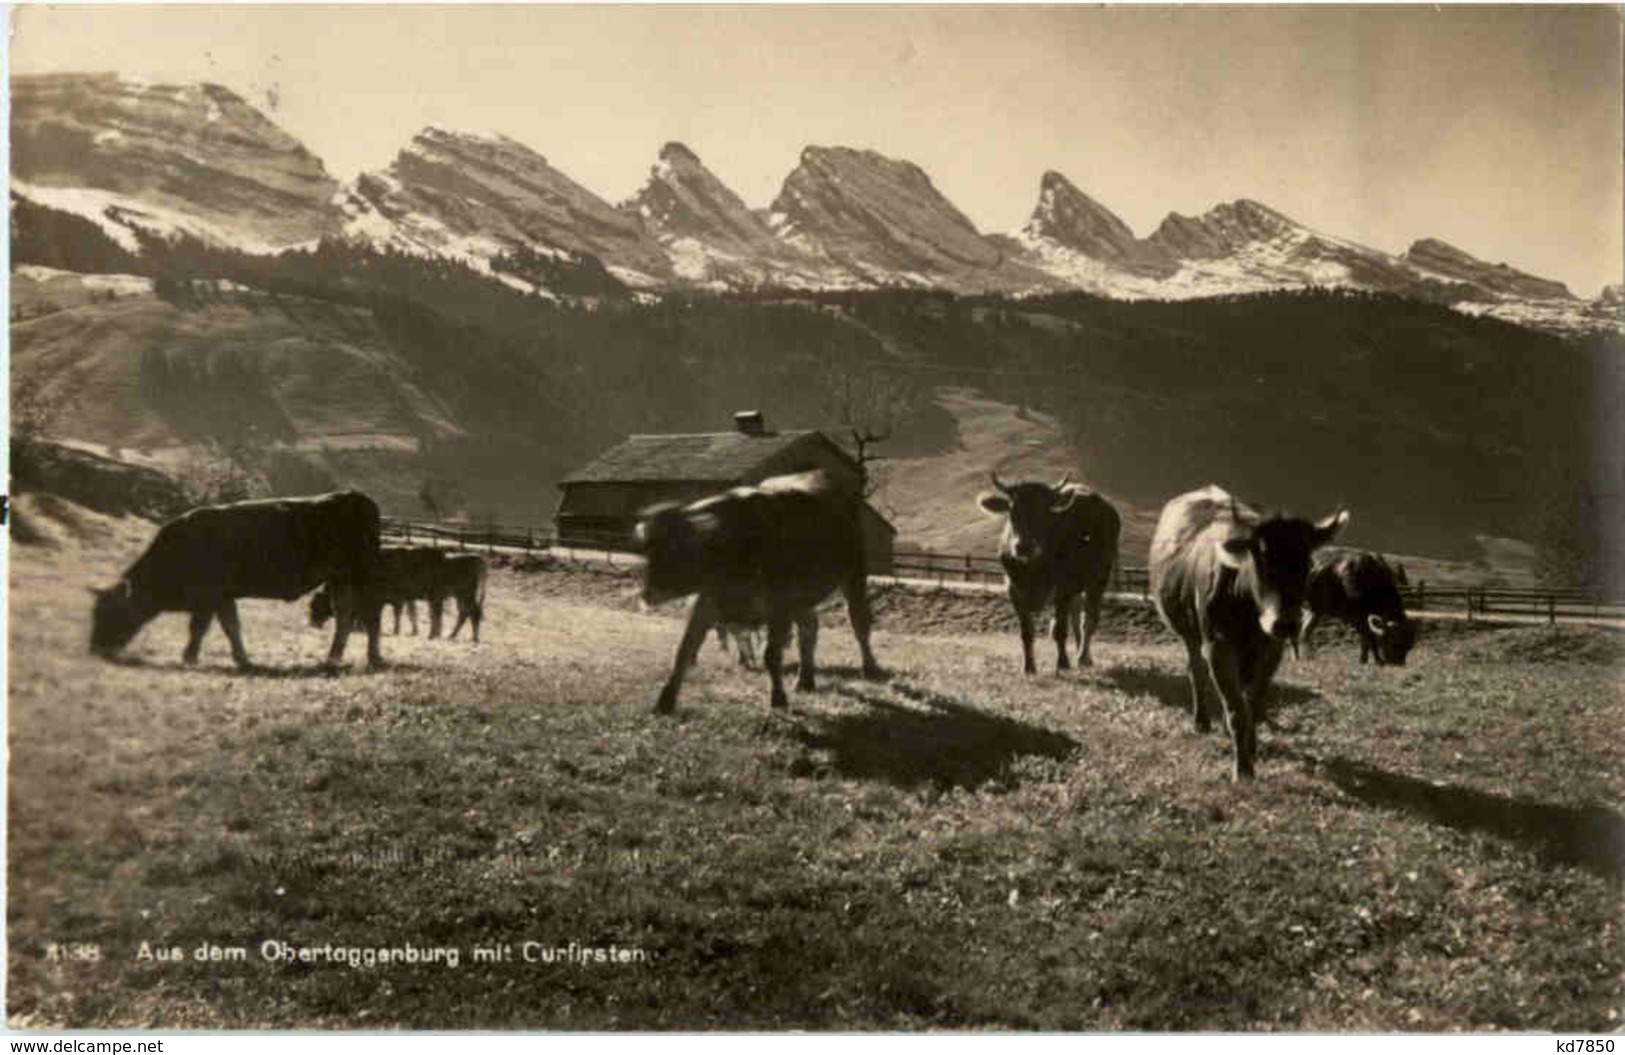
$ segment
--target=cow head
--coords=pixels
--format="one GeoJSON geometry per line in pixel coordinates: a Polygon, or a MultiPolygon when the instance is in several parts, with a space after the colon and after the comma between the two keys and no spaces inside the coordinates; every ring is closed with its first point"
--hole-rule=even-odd
{"type": "Polygon", "coordinates": [[[1078,491],[1066,488],[1071,476],[1069,472],[1054,486],[1036,482],[1005,485],[994,473],[991,478],[996,491],[979,495],[978,504],[988,514],[1005,518],[1005,526],[1000,551],[1002,557],[1024,564],[1040,561],[1055,518],[1069,509],[1077,499],[1078,491]]]}
{"type": "Polygon", "coordinates": [[[1417,625],[1402,614],[1395,617],[1385,617],[1376,613],[1366,615],[1366,624],[1375,639],[1375,656],[1379,664],[1404,666],[1409,652],[1414,645],[1417,634],[1417,625]]]}
{"type": "Polygon", "coordinates": [[[646,560],[642,600],[649,605],[656,605],[698,592],[703,585],[706,568],[705,554],[708,543],[720,528],[720,517],[714,512],[703,509],[685,508],[675,503],[661,503],[644,511],[636,530],[636,539],[646,560]]]}
{"type": "Polygon", "coordinates": [[[156,612],[137,595],[129,581],[125,579],[106,589],[92,589],[95,598],[90,650],[98,655],[111,656],[124,647],[156,612]]]}
{"type": "Polygon", "coordinates": [[[1246,514],[1232,501],[1230,535],[1216,544],[1220,562],[1238,571],[1242,587],[1249,590],[1259,613],[1259,625],[1266,634],[1284,640],[1294,640],[1299,630],[1313,551],[1331,541],[1349,520],[1348,510],[1341,510],[1315,523],[1298,517],[1273,516],[1263,519],[1246,514]]]}
{"type": "Polygon", "coordinates": [[[320,628],[335,614],[331,596],[326,588],[319,589],[312,597],[309,606],[309,619],[311,627],[320,628]]]}

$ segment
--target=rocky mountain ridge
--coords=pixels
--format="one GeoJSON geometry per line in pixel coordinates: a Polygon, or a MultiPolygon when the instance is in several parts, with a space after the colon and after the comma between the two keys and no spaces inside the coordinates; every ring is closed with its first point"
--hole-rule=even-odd
{"type": "Polygon", "coordinates": [[[273,252],[332,236],[414,254],[453,257],[521,287],[552,295],[547,278],[501,265],[504,254],[599,268],[631,290],[781,286],[805,289],[907,287],[1020,294],[1079,289],[1118,299],[1181,299],[1323,285],[1392,292],[1557,330],[1618,329],[1618,310],[1576,298],[1562,283],[1482,261],[1437,239],[1422,238],[1398,257],[1311,228],[1256,200],[1220,203],[1199,217],[1171,214],[1145,239],[1056,170],[1044,173],[1030,220],[1010,235],[980,231],[913,162],[844,146],[808,146],[768,207],[753,210],[682,143],[664,145],[644,186],[629,200],[614,206],[551,165],[541,153],[508,137],[428,126],[386,167],[340,186],[304,147],[231,90],[215,85],[151,86],[112,75],[59,75],[13,79],[13,191],[27,200],[90,218],[128,249],[139,251],[139,237],[184,235],[253,252],[273,252]]]}

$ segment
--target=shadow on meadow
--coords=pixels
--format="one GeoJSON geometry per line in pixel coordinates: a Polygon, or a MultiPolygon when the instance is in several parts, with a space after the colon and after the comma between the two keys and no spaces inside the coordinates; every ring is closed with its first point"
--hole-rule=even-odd
{"type": "Polygon", "coordinates": [[[1464,832],[1480,832],[1519,844],[1537,853],[1546,863],[1575,865],[1616,883],[1625,878],[1625,817],[1602,806],[1571,807],[1503,796],[1464,787],[1442,784],[1387,771],[1371,765],[1340,758],[1322,758],[1282,748],[1281,753],[1318,771],[1349,796],[1369,805],[1400,811],[1464,832]]]}
{"type": "MultiPolygon", "coordinates": [[[[1192,702],[1190,680],[1185,672],[1174,673],[1157,668],[1140,666],[1110,667],[1103,672],[1104,679],[1115,689],[1129,696],[1147,695],[1159,700],[1162,704],[1189,716],[1192,702]]],[[[1321,698],[1319,693],[1302,687],[1277,681],[1271,685],[1267,701],[1266,722],[1273,727],[1275,718],[1285,712],[1321,698]]],[[[1220,713],[1221,705],[1216,691],[1210,684],[1205,695],[1207,708],[1216,726],[1223,725],[1220,713]]]]}
{"type": "Polygon", "coordinates": [[[291,680],[296,679],[324,679],[354,674],[383,675],[394,673],[417,673],[434,669],[420,664],[389,660],[380,668],[368,667],[363,661],[334,667],[321,663],[286,666],[267,666],[257,662],[246,668],[241,668],[232,663],[200,663],[192,666],[179,661],[155,662],[138,656],[123,654],[100,659],[110,665],[159,674],[181,674],[191,676],[202,674],[216,674],[249,679],[291,680]]]}
{"type": "Polygon", "coordinates": [[[1080,745],[1066,735],[987,712],[946,694],[918,687],[893,676],[884,680],[887,690],[918,706],[905,706],[858,683],[841,682],[830,687],[834,693],[868,705],[865,711],[809,719],[797,725],[797,736],[807,748],[828,752],[834,769],[846,777],[883,780],[903,788],[929,784],[942,788],[976,788],[990,781],[1010,781],[1012,763],[1025,755],[1060,760],[1070,756],[1080,745]]]}

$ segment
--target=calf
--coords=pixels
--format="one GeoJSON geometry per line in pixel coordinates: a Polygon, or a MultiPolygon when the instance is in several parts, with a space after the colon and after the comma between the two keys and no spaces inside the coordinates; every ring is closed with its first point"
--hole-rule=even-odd
{"type": "Polygon", "coordinates": [[[1323,620],[1343,620],[1353,628],[1360,640],[1360,663],[1373,656],[1377,664],[1403,666],[1416,638],[1416,624],[1407,618],[1399,587],[1407,583],[1403,565],[1391,566],[1378,554],[1366,552],[1324,556],[1316,560],[1309,579],[1307,601],[1310,612],[1298,639],[1306,644],[1314,627],[1323,620]]]}
{"type": "Polygon", "coordinates": [[[449,636],[454,640],[466,621],[470,623],[474,643],[478,643],[486,592],[487,566],[484,558],[474,554],[458,554],[446,558],[428,595],[431,615],[430,639],[440,637],[444,601],[449,596],[455,600],[459,616],[449,636]]]}
{"type": "Polygon", "coordinates": [[[766,624],[768,633],[763,658],[771,683],[770,705],[777,710],[789,706],[782,679],[782,656],[793,623],[799,630],[800,664],[797,689],[813,690],[817,629],[816,606],[837,588],[843,591],[866,677],[878,676],[879,669],[870,647],[870,617],[866,593],[867,571],[859,515],[862,500],[821,471],[771,478],[682,506],[667,503],[646,510],[636,532],[646,558],[643,600],[651,605],[697,594],[673,669],[655,704],[658,713],[674,710],[683,678],[711,627],[717,623],[766,624]]]}
{"type": "Polygon", "coordinates": [[[1287,516],[1265,516],[1214,485],[1173,499],[1163,509],[1150,547],[1150,590],[1162,620],[1186,644],[1194,723],[1199,733],[1211,727],[1203,702],[1203,685],[1209,682],[1217,689],[1234,747],[1234,780],[1252,779],[1256,749],[1255,721],[1263,717],[1269,685],[1287,643],[1298,635],[1313,550],[1331,541],[1350,518],[1345,509],[1317,522],[1287,516]]]}
{"type": "Polygon", "coordinates": [[[1052,635],[1057,651],[1057,671],[1069,668],[1066,643],[1068,626],[1076,627],[1080,597],[1083,618],[1078,665],[1091,666],[1090,643],[1099,623],[1101,605],[1117,555],[1121,523],[1119,513],[1103,497],[1068,484],[1069,474],[1054,486],[1033,482],[1005,485],[993,474],[994,492],[981,495],[977,502],[986,513],[1006,518],[998,556],[1006,574],[1009,595],[1019,621],[1025,673],[1036,672],[1033,651],[1036,615],[1048,604],[1054,607],[1052,635]]]}
{"type": "Polygon", "coordinates": [[[194,509],[163,525],[146,550],[114,586],[96,591],[90,650],[108,658],[120,651],[144,625],[162,611],[190,612],[190,635],[182,656],[184,663],[196,664],[203,636],[217,616],[228,638],[234,660],[241,669],[252,666],[243,642],[235,600],[242,598],[296,599],[324,582],[342,618],[337,621],[327,663],[341,661],[350,630],[358,618],[368,634],[368,665],[381,666],[376,571],[379,549],[379,511],[374,501],[359,492],[350,491],[319,496],[251,501],[194,509]]]}
{"type": "MultiPolygon", "coordinates": [[[[380,606],[387,605],[393,609],[395,634],[399,635],[401,608],[407,607],[413,634],[418,633],[414,599],[431,597],[441,576],[446,557],[441,551],[430,548],[406,547],[383,547],[379,553],[375,599],[380,606]]],[[[324,588],[312,597],[309,609],[310,625],[320,628],[334,615],[334,605],[329,592],[324,588]]]]}

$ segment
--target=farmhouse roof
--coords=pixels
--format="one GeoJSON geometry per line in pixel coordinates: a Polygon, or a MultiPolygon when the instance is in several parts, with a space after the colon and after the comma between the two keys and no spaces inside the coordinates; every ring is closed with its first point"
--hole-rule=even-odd
{"type": "Polygon", "coordinates": [[[737,431],[724,432],[650,435],[632,435],[563,479],[560,485],[603,482],[703,482],[734,483],[751,476],[760,465],[791,448],[804,443],[825,443],[849,461],[851,456],[824,433],[814,430],[791,430],[753,434],[737,431]]]}

